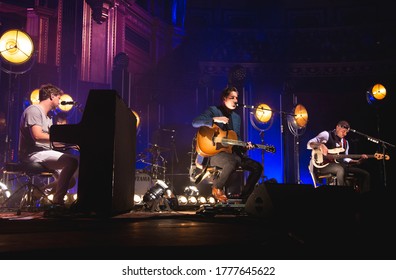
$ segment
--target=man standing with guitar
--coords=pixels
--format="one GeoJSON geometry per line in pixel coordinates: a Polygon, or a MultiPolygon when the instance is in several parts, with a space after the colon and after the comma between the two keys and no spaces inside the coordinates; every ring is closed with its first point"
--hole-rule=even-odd
{"type": "MultiPolygon", "coordinates": [[[[224,145],[215,141],[214,138],[223,130],[226,139],[228,135],[235,140],[240,140],[241,121],[241,117],[234,111],[238,105],[238,90],[234,87],[227,87],[221,93],[221,104],[218,106],[211,106],[193,120],[192,125],[196,128],[203,128],[212,131],[210,143],[215,147],[213,155],[207,153],[201,154],[202,149],[197,148],[199,156],[207,157],[210,165],[218,167],[222,169],[220,175],[214,179],[212,190],[212,195],[219,201],[224,203],[227,202],[227,197],[224,192],[223,189],[232,173],[239,167],[250,172],[245,185],[242,191],[242,199],[246,199],[253,191],[256,184],[260,178],[263,168],[260,163],[248,157],[244,152],[255,147],[251,142],[246,142],[244,146],[230,144],[224,145]]],[[[196,145],[200,144],[199,138],[196,145]]]]}
{"type": "Polygon", "coordinates": [[[370,190],[370,174],[364,169],[357,167],[363,161],[370,157],[366,154],[356,155],[351,155],[348,158],[349,147],[349,143],[345,138],[351,128],[347,121],[342,120],[337,123],[336,128],[330,131],[323,131],[313,138],[308,141],[307,145],[307,149],[313,150],[311,160],[316,169],[319,174],[326,174],[330,173],[336,175],[337,179],[337,185],[347,185],[345,178],[347,174],[353,174],[358,180],[358,184],[361,194],[370,190]],[[332,154],[332,150],[336,152],[336,155],[332,154]]]}

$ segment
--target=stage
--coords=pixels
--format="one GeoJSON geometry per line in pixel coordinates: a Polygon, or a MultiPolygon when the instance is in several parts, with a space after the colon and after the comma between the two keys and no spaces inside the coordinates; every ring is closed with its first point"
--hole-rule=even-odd
{"type": "Polygon", "coordinates": [[[254,197],[250,198],[250,214],[245,211],[205,213],[193,209],[162,211],[149,211],[144,208],[134,209],[128,212],[104,218],[91,215],[72,214],[56,218],[45,218],[42,212],[24,212],[19,215],[11,209],[3,209],[0,213],[0,258],[13,260],[26,259],[175,259],[340,259],[396,259],[396,240],[393,235],[393,223],[395,216],[394,191],[387,191],[363,195],[332,186],[324,186],[320,190],[294,185],[273,184],[259,187],[265,188],[265,192],[256,192],[254,197]],[[262,202],[270,203],[272,207],[259,209],[262,202]]]}

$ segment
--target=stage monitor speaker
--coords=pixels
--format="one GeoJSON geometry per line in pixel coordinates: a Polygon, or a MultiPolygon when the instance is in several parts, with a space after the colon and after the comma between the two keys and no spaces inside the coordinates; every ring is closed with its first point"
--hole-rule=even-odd
{"type": "Polygon", "coordinates": [[[267,218],[271,217],[273,214],[273,205],[272,200],[269,195],[267,189],[265,185],[256,185],[252,193],[248,198],[245,204],[245,212],[250,215],[258,217],[267,218]]]}
{"type": "Polygon", "coordinates": [[[305,184],[284,184],[264,183],[257,186],[247,200],[245,207],[245,211],[249,214],[253,216],[268,218],[274,216],[294,220],[334,217],[342,217],[342,219],[346,219],[352,218],[356,209],[357,194],[351,187],[329,186],[322,186],[314,189],[313,185],[305,184]]]}
{"type": "Polygon", "coordinates": [[[90,90],[81,123],[73,125],[55,125],[51,127],[51,141],[57,141],[78,144],[80,148],[80,158],[77,200],[73,208],[77,211],[86,211],[93,212],[100,216],[109,216],[130,211],[133,207],[133,200],[135,181],[136,143],[136,118],[130,108],[129,109],[115,90],[90,90]]]}

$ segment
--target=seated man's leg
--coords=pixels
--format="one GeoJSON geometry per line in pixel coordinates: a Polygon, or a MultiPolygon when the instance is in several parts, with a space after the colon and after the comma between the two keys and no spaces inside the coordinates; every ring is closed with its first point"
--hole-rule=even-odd
{"type": "Polygon", "coordinates": [[[213,183],[212,192],[215,198],[222,202],[224,202],[228,199],[222,190],[228,180],[230,176],[236,169],[239,164],[240,159],[237,155],[224,152],[220,152],[210,158],[210,166],[216,166],[222,169],[220,175],[214,179],[213,183]]]}
{"type": "Polygon", "coordinates": [[[75,182],[74,176],[78,169],[79,161],[77,156],[56,151],[52,150],[49,150],[36,153],[29,159],[34,161],[39,162],[48,169],[57,170],[59,176],[55,182],[54,180],[54,186],[56,183],[56,190],[53,201],[56,204],[63,204],[64,200],[63,199],[67,192],[69,188],[74,186],[75,182]]]}
{"type": "Polygon", "coordinates": [[[321,174],[326,174],[330,173],[335,175],[337,178],[337,185],[344,186],[346,185],[345,180],[345,170],[344,166],[338,163],[329,163],[328,165],[322,168],[319,168],[317,171],[321,174]]]}
{"type": "Polygon", "coordinates": [[[241,162],[241,169],[249,171],[249,175],[247,179],[246,183],[242,191],[241,197],[248,197],[253,191],[255,186],[259,180],[262,174],[263,170],[263,169],[262,165],[258,162],[252,159],[248,158],[243,158],[241,162]]]}
{"type": "Polygon", "coordinates": [[[358,182],[359,191],[360,193],[364,193],[370,191],[371,185],[370,187],[371,182],[370,184],[371,177],[369,172],[363,169],[356,167],[350,167],[349,169],[348,167],[348,172],[353,174],[357,178],[358,182]]]}

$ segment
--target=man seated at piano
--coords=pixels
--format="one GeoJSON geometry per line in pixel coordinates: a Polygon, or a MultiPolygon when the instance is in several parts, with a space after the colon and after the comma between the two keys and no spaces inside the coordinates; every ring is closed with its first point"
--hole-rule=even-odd
{"type": "Polygon", "coordinates": [[[69,189],[75,185],[78,172],[79,163],[79,159],[78,155],[74,155],[63,151],[54,149],[50,141],[50,128],[53,124],[53,120],[51,116],[51,111],[56,109],[60,103],[60,98],[63,93],[61,89],[51,84],[43,84],[39,90],[39,103],[28,106],[24,111],[21,117],[19,131],[19,147],[18,154],[20,162],[38,162],[50,170],[55,170],[54,181],[45,187],[46,189],[52,187],[55,189],[54,193],[53,204],[57,206],[64,207],[64,197],[69,189]]]}

